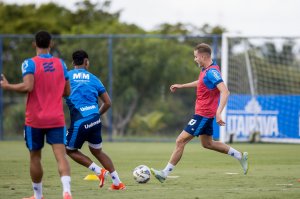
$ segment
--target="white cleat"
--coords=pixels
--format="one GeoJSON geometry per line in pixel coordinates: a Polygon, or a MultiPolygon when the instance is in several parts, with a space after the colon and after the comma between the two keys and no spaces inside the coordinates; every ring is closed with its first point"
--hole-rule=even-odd
{"type": "Polygon", "coordinates": [[[154,176],[159,182],[163,183],[166,179],[166,177],[163,171],[153,169],[152,167],[150,170],[152,174],[153,176],[154,174],[154,176]]]}
{"type": "Polygon", "coordinates": [[[240,159],[239,161],[244,171],[244,175],[246,175],[248,171],[249,166],[248,163],[248,152],[243,152],[242,155],[241,161],[240,159]]]}

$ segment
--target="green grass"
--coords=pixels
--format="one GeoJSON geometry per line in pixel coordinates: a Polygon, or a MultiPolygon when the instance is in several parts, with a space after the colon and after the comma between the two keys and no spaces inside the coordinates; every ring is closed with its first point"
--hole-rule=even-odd
{"type": "MultiPolygon", "coordinates": [[[[262,199],[300,198],[300,183],[296,180],[300,178],[300,164],[299,145],[269,144],[233,144],[234,148],[249,152],[250,168],[249,172],[247,176],[242,175],[242,170],[238,162],[234,159],[228,156],[204,149],[197,143],[194,142],[187,145],[183,158],[171,175],[175,176],[179,176],[179,178],[168,179],[165,183],[161,184],[153,178],[146,184],[138,184],[133,181],[132,173],[132,169],[141,164],[156,168],[163,168],[167,162],[174,147],[174,143],[104,143],[104,150],[113,159],[116,168],[122,180],[127,186],[127,190],[111,192],[107,189],[110,184],[110,179],[103,189],[98,189],[98,181],[84,181],[83,178],[88,174],[92,174],[89,170],[77,164],[70,160],[72,171],[72,191],[74,199],[91,199],[95,198],[116,199],[132,199],[137,198],[150,199],[175,199],[226,198],[230,199],[235,198],[264,198],[262,199]],[[236,175],[228,175],[227,173],[239,173],[236,175]]],[[[26,148],[24,142],[20,141],[17,142],[7,141],[0,143],[0,198],[7,198],[18,199],[23,197],[32,195],[31,182],[29,175],[29,156],[26,148]]],[[[47,145],[43,151],[43,157],[44,175],[43,182],[45,199],[57,199],[61,198],[61,184],[58,176],[56,164],[50,147],[47,145]]],[[[87,147],[85,146],[82,151],[87,152],[87,147]]]]}

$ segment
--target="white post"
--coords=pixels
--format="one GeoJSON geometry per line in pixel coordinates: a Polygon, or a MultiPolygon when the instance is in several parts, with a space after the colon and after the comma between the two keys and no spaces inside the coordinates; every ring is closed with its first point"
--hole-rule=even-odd
{"type": "MultiPolygon", "coordinates": [[[[228,34],[224,33],[222,35],[222,41],[221,58],[221,71],[223,80],[227,85],[228,77],[228,40],[227,35],[228,34]]],[[[220,131],[220,141],[222,142],[226,142],[226,126],[221,127],[221,126],[219,127],[220,131]]],[[[222,112],[222,118],[226,123],[226,118],[227,104],[224,108],[224,109],[222,112]]]]}

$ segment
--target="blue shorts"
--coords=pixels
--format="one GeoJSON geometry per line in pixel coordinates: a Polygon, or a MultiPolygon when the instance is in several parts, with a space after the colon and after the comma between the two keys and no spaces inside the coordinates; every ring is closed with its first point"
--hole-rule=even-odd
{"type": "Polygon", "coordinates": [[[191,120],[190,120],[188,124],[185,128],[184,130],[193,136],[197,136],[205,134],[206,135],[212,136],[213,134],[213,122],[214,118],[208,118],[200,116],[195,114],[191,120]]]}
{"type": "Polygon", "coordinates": [[[27,148],[31,151],[32,150],[39,150],[43,148],[44,144],[45,137],[46,135],[46,140],[48,144],[52,145],[53,144],[65,144],[66,142],[66,128],[64,127],[50,128],[36,128],[24,125],[24,135],[26,143],[27,148]]]}
{"type": "Polygon", "coordinates": [[[87,117],[83,118],[71,123],[69,130],[68,128],[67,137],[67,145],[66,143],[67,149],[68,149],[72,150],[81,148],[85,141],[88,141],[90,146],[97,149],[101,148],[102,139],[101,134],[101,128],[102,126],[99,114],[94,114],[87,117]]]}

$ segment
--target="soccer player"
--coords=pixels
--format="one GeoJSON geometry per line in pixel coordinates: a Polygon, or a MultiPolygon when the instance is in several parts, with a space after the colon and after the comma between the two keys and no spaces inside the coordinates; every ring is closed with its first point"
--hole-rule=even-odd
{"type": "Polygon", "coordinates": [[[67,135],[67,153],[73,160],[95,172],[100,181],[99,188],[103,187],[106,176],[110,173],[113,183],[110,188],[112,190],[122,190],[126,188],[123,182],[121,182],[117,172],[114,167],[113,163],[107,154],[105,154],[102,149],[101,124],[100,116],[104,114],[111,106],[111,101],[109,96],[107,93],[105,88],[100,80],[90,72],[88,72],[89,64],[88,54],[82,50],[78,50],[72,54],[74,70],[69,71],[71,90],[71,95],[65,99],[70,111],[71,123],[67,135]],[[86,140],[89,145],[89,149],[96,159],[101,163],[104,168],[101,168],[88,157],[79,151],[86,140]],[[99,109],[98,100],[102,101],[102,104],[99,109]]]}
{"type": "Polygon", "coordinates": [[[212,51],[209,45],[202,43],[195,47],[194,52],[194,61],[202,68],[198,80],[184,84],[175,84],[170,87],[171,92],[175,92],[177,89],[186,88],[190,88],[197,87],[196,96],[195,113],[193,117],[189,122],[185,128],[177,138],[176,141],[176,146],[166,167],[162,170],[156,170],[152,168],[151,169],[152,174],[162,183],[164,182],[169,174],[174,168],[180,160],[183,154],[184,148],[187,143],[192,140],[195,136],[199,137],[201,143],[204,148],[227,154],[235,158],[240,162],[245,174],[247,174],[248,168],[248,153],[246,152],[242,153],[231,147],[221,142],[215,141],[212,139],[213,131],[213,123],[214,117],[216,117],[216,121],[220,126],[224,126],[225,122],[222,120],[221,113],[227,103],[229,92],[221,77],[219,66],[212,61],[211,54],[212,51]]]}
{"type": "Polygon", "coordinates": [[[56,159],[61,180],[63,187],[63,199],[71,199],[70,182],[70,169],[68,161],[66,157],[65,140],[66,132],[63,108],[63,96],[69,95],[70,91],[70,84],[68,78],[67,69],[64,61],[58,58],[54,57],[50,54],[50,48],[52,45],[51,35],[45,31],[39,31],[35,36],[35,40],[34,44],[36,49],[37,56],[25,60],[22,65],[23,82],[16,84],[10,84],[2,73],[1,87],[6,90],[10,90],[20,92],[27,93],[27,98],[24,133],[26,145],[30,153],[30,172],[34,196],[25,199],[43,199],[42,186],[43,169],[41,162],[41,152],[44,145],[44,137],[46,137],[47,144],[51,144],[54,155],[56,159]]]}

